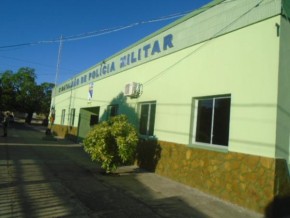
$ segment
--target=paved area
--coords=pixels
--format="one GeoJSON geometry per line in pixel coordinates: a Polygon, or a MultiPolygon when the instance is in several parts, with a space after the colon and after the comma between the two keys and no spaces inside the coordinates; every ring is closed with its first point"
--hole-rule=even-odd
{"type": "Polygon", "coordinates": [[[50,140],[45,137],[44,129],[15,124],[10,127],[7,138],[0,137],[0,218],[21,217],[27,218],[36,217],[76,217],[125,218],[129,217],[136,218],[182,217],[199,218],[211,217],[216,218],[256,218],[264,216],[220,200],[191,188],[152,173],[141,170],[134,166],[121,167],[115,175],[104,175],[99,166],[91,162],[89,158],[80,145],[63,140],[50,140]]]}

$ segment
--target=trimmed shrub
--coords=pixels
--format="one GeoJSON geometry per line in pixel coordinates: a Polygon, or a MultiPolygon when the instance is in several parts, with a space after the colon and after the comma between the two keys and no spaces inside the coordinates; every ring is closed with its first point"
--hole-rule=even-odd
{"type": "Polygon", "coordinates": [[[127,116],[123,115],[119,115],[109,119],[108,121],[104,121],[98,124],[89,132],[87,136],[84,140],[84,150],[90,155],[92,160],[100,163],[102,168],[108,173],[115,171],[117,168],[119,166],[130,161],[133,161],[138,141],[138,135],[136,130],[134,126],[128,122],[127,116]]]}

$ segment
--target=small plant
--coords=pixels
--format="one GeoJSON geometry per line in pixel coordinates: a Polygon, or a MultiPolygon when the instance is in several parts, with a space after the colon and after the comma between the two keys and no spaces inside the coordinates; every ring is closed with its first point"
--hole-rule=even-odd
{"type": "Polygon", "coordinates": [[[137,132],[134,126],[128,122],[127,116],[123,115],[119,115],[109,119],[108,121],[101,122],[92,129],[84,140],[84,150],[90,155],[92,160],[100,163],[102,168],[108,173],[115,171],[117,167],[125,163],[133,160],[137,145],[138,141],[138,137],[137,132]]]}

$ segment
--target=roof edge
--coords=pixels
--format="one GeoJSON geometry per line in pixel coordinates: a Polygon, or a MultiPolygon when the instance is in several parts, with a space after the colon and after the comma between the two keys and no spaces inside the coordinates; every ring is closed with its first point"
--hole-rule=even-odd
{"type": "Polygon", "coordinates": [[[183,22],[206,11],[215,6],[227,0],[211,0],[213,1],[199,8],[194,10],[188,14],[182,17],[171,23],[160,29],[141,39],[125,48],[114,54],[108,57],[89,68],[81,72],[83,72],[95,67],[104,61],[105,61],[109,60],[122,53],[123,53],[131,48],[135,47],[135,46],[144,42],[153,37],[158,35],[163,32],[183,22]]]}

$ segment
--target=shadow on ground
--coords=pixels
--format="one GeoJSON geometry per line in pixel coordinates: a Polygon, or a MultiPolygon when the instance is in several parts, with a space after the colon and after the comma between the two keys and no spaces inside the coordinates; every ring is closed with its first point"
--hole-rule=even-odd
{"type": "Polygon", "coordinates": [[[99,166],[91,162],[89,158],[80,145],[74,144],[64,140],[52,141],[43,140],[43,132],[36,132],[35,130],[24,125],[14,124],[9,130],[9,137],[0,139],[0,217],[90,217],[94,216],[101,217],[141,217],[195,217],[200,218],[209,217],[191,206],[181,198],[177,196],[165,196],[157,190],[153,190],[148,183],[145,176],[146,172],[134,167],[120,168],[117,174],[111,175],[103,175],[99,166]]]}
{"type": "Polygon", "coordinates": [[[276,196],[273,200],[267,207],[265,211],[265,218],[285,218],[290,217],[290,196],[276,196]]]}

